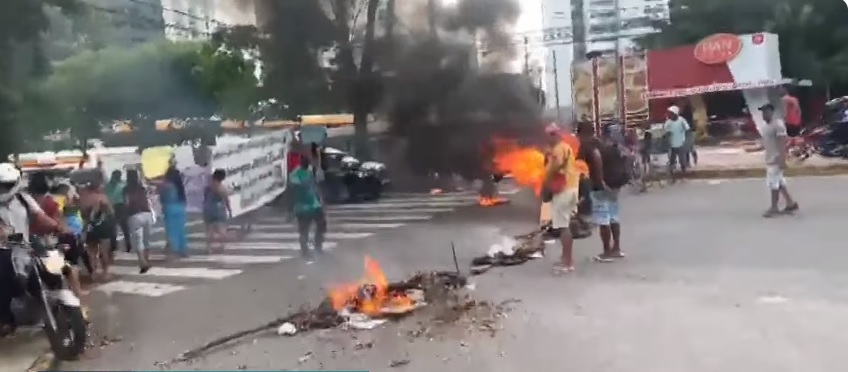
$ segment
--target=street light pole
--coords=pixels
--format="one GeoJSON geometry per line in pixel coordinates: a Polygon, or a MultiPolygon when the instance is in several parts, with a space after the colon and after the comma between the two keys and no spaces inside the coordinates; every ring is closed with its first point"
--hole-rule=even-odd
{"type": "Polygon", "coordinates": [[[556,50],[551,50],[552,56],[553,72],[554,84],[554,88],[556,109],[557,117],[557,122],[561,122],[561,113],[560,102],[559,87],[558,72],[557,61],[556,50]]]}
{"type": "MultiPolygon", "coordinates": [[[[616,78],[617,95],[616,100],[619,106],[623,105],[622,99],[624,96],[624,82],[621,77],[623,75],[621,71],[624,67],[621,61],[621,32],[622,26],[621,7],[620,0],[614,0],[615,22],[614,33],[615,31],[615,51],[614,55],[617,75],[616,78]]],[[[619,122],[624,123],[623,111],[620,106],[615,116],[619,116],[619,122]]]]}

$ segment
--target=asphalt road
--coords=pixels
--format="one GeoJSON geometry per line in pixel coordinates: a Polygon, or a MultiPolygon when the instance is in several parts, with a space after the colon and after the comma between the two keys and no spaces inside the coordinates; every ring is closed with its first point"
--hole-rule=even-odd
{"type": "MultiPolygon", "coordinates": [[[[600,249],[596,237],[578,242],[578,271],[570,276],[554,277],[550,269],[556,254],[518,267],[500,269],[475,278],[474,298],[497,302],[509,299],[520,299],[494,336],[460,327],[442,326],[436,336],[408,338],[404,331],[431,324],[423,314],[370,331],[323,331],[291,337],[260,335],[187,364],[170,365],[170,369],[262,369],[438,370],[468,370],[515,371],[532,366],[535,370],[626,371],[841,371],[843,347],[848,338],[841,329],[848,325],[845,265],[848,261],[842,241],[848,198],[842,197],[848,177],[794,179],[791,186],[803,208],[797,215],[768,220],[759,217],[767,201],[762,180],[696,181],[623,199],[624,245],[628,259],[612,264],[593,264],[588,261],[600,249]],[[392,368],[391,362],[408,359],[408,364],[392,368]]],[[[400,279],[417,270],[452,268],[450,244],[453,240],[464,264],[504,236],[532,230],[539,211],[531,196],[518,194],[510,205],[493,208],[466,208],[357,239],[347,239],[325,258],[310,265],[296,259],[255,265],[254,269],[159,296],[104,294],[95,306],[98,334],[120,340],[93,353],[87,360],[62,366],[72,370],[146,369],[219,336],[252,327],[286,314],[305,303],[320,301],[324,284],[351,281],[361,276],[363,255],[376,257],[390,279],[400,279]]]]}

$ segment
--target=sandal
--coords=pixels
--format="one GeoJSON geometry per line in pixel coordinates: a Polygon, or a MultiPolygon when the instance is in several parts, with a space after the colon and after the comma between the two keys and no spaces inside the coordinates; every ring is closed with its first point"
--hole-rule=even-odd
{"type": "Polygon", "coordinates": [[[626,254],[622,251],[618,251],[610,254],[608,257],[612,259],[621,259],[626,258],[626,254]]]}
{"type": "Polygon", "coordinates": [[[612,258],[607,255],[601,254],[592,258],[592,261],[596,263],[609,263],[613,262],[612,258]]]}
{"type": "Polygon", "coordinates": [[[553,269],[554,271],[554,275],[562,275],[571,273],[575,271],[575,270],[574,266],[565,266],[560,264],[556,264],[553,269]]]}
{"type": "Polygon", "coordinates": [[[797,202],[794,202],[794,203],[785,207],[782,212],[786,214],[792,213],[797,211],[799,210],[799,206],[797,202]]]}
{"type": "Polygon", "coordinates": [[[763,213],[762,217],[767,218],[772,218],[777,216],[780,215],[781,212],[779,210],[775,209],[770,209],[763,213]]]}

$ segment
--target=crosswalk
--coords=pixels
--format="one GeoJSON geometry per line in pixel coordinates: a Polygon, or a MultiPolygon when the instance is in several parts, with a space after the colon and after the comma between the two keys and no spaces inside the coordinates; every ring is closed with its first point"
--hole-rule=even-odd
{"type": "MultiPolygon", "coordinates": [[[[162,228],[158,229],[160,239],[152,243],[151,258],[155,266],[145,274],[139,274],[135,253],[117,252],[112,270],[116,279],[92,289],[101,293],[159,297],[185,290],[195,285],[228,278],[238,275],[258,265],[279,264],[299,257],[298,233],[295,224],[269,209],[257,211],[251,219],[251,231],[238,242],[227,244],[224,254],[206,255],[205,234],[200,226],[191,229],[189,235],[189,246],[190,256],[165,265],[162,250],[165,244],[162,228]]],[[[375,202],[329,206],[327,210],[328,228],[324,249],[329,251],[343,247],[344,242],[371,237],[385,231],[431,220],[439,214],[474,205],[478,202],[476,192],[468,191],[433,195],[417,193],[392,193],[375,202]]],[[[517,193],[517,189],[501,191],[502,196],[517,193]]],[[[190,221],[191,226],[202,225],[201,221],[190,221]]]]}

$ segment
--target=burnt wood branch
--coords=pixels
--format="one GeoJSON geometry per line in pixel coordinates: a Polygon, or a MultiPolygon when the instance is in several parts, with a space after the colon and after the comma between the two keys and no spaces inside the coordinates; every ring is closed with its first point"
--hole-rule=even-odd
{"type": "Polygon", "coordinates": [[[412,289],[417,289],[426,291],[426,289],[439,285],[447,287],[459,288],[467,284],[467,278],[459,273],[448,271],[434,271],[430,272],[418,273],[406,280],[399,282],[390,283],[388,286],[388,292],[403,292],[412,289]]]}
{"type": "Polygon", "coordinates": [[[204,344],[199,347],[186,351],[173,360],[172,362],[184,362],[197,358],[210,351],[217,348],[248,336],[281,326],[286,323],[290,323],[294,325],[298,331],[305,331],[317,329],[326,329],[333,328],[342,324],[345,320],[333,308],[328,299],[322,302],[319,306],[313,309],[300,310],[285,317],[279,318],[259,326],[224,336],[211,341],[204,344]]]}
{"type": "Polygon", "coordinates": [[[544,253],[545,247],[543,236],[543,230],[540,229],[523,235],[514,236],[516,243],[513,254],[508,255],[500,251],[493,256],[486,255],[474,258],[471,263],[472,267],[472,273],[478,274],[487,270],[492,266],[512,266],[522,264],[534,258],[537,253],[544,253]]]}

